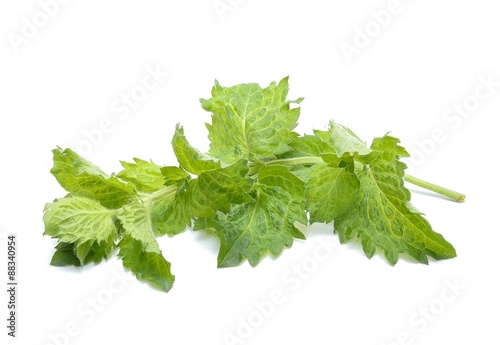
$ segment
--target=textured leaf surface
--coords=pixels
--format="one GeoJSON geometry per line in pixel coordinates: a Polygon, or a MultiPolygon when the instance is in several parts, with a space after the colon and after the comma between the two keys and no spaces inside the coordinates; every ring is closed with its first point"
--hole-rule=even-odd
{"type": "Polygon", "coordinates": [[[121,221],[124,232],[135,240],[141,243],[144,251],[159,253],[160,251],[152,226],[149,211],[146,206],[139,201],[138,201],[125,206],[122,213],[118,215],[118,219],[121,221]]]}
{"type": "Polygon", "coordinates": [[[330,139],[334,146],[337,156],[341,157],[346,153],[352,154],[356,153],[360,155],[367,155],[371,153],[371,150],[367,147],[366,143],[362,140],[348,128],[337,123],[331,120],[329,131],[330,139]]]}
{"type": "Polygon", "coordinates": [[[341,241],[345,242],[355,238],[360,238],[364,251],[368,257],[373,256],[377,249],[381,249],[387,260],[394,265],[398,260],[400,253],[404,253],[423,263],[428,263],[427,255],[437,259],[444,259],[456,256],[454,248],[439,234],[433,231],[430,225],[421,214],[415,212],[408,207],[409,193],[403,185],[403,178],[405,165],[398,161],[399,157],[408,153],[398,145],[399,140],[388,136],[375,140],[372,148],[382,153],[378,160],[369,166],[355,172],[360,182],[360,191],[357,195],[354,205],[347,213],[336,219],[334,225],[340,236],[341,241]]]}
{"type": "Polygon", "coordinates": [[[90,241],[86,242],[83,244],[76,246],[72,243],[75,256],[79,259],[81,266],[92,262],[96,264],[100,263],[103,259],[107,259],[115,245],[115,235],[108,240],[109,241],[99,243],[90,241]]]}
{"type": "Polygon", "coordinates": [[[172,286],[174,281],[174,277],[170,271],[170,263],[164,259],[155,237],[148,208],[139,202],[136,202],[124,207],[124,212],[117,217],[122,223],[124,234],[122,239],[118,244],[120,250],[118,255],[122,258],[124,266],[129,269],[136,275],[138,279],[145,281],[157,289],[168,292],[172,286]]]}
{"type": "Polygon", "coordinates": [[[231,204],[240,204],[252,200],[248,195],[253,185],[253,181],[246,177],[248,170],[247,160],[242,159],[229,166],[215,170],[205,172],[200,174],[197,179],[191,180],[188,187],[188,198],[191,203],[190,207],[194,215],[201,218],[211,218],[217,211],[228,212],[231,204]]]}
{"type": "Polygon", "coordinates": [[[191,204],[187,198],[187,194],[184,190],[179,192],[169,197],[167,197],[153,203],[152,207],[151,216],[152,226],[155,232],[161,234],[166,234],[172,236],[183,232],[187,227],[191,226],[192,222],[191,218],[193,213],[190,207],[191,204]]]}
{"type": "MultiPolygon", "coordinates": [[[[305,135],[296,138],[290,143],[290,147],[294,149],[294,155],[302,157],[319,157],[323,154],[328,153],[334,153],[335,149],[333,145],[330,141],[330,137],[327,136],[327,140],[323,140],[319,135],[305,135]]],[[[317,132],[320,133],[320,131],[317,132]]]]}
{"type": "Polygon", "coordinates": [[[173,166],[167,166],[160,169],[163,176],[165,180],[165,185],[169,185],[177,183],[180,181],[182,182],[188,178],[189,178],[189,174],[183,169],[179,167],[173,166]]]}
{"type": "Polygon", "coordinates": [[[306,183],[305,195],[307,202],[307,208],[310,213],[311,222],[324,222],[329,223],[346,212],[353,207],[353,203],[359,188],[359,182],[357,177],[343,168],[331,167],[324,163],[319,163],[310,168],[309,174],[309,178],[306,183]]]}
{"type": "Polygon", "coordinates": [[[218,267],[226,267],[239,265],[246,257],[252,266],[256,266],[263,256],[270,253],[275,256],[279,255],[285,248],[291,247],[295,231],[294,222],[306,223],[307,219],[303,208],[291,199],[290,194],[280,188],[262,186],[258,189],[255,201],[234,207],[228,215],[219,214],[219,221],[222,227],[216,231],[221,243],[218,259],[218,267]]]}
{"type": "Polygon", "coordinates": [[[165,183],[165,179],[161,171],[160,167],[152,162],[145,161],[134,157],[134,163],[121,162],[124,169],[116,175],[116,176],[125,181],[132,183],[138,190],[151,193],[156,191],[163,187],[165,183]]]}
{"type": "Polygon", "coordinates": [[[51,172],[63,188],[74,195],[98,200],[104,206],[110,208],[119,208],[125,204],[136,195],[133,185],[122,182],[115,177],[111,177],[106,174],[99,168],[78,155],[70,149],[63,150],[58,148],[53,150],[53,166],[51,172]]]}
{"type": "Polygon", "coordinates": [[[304,182],[290,172],[290,167],[275,165],[265,166],[259,171],[258,178],[258,182],[268,187],[278,187],[288,192],[293,200],[300,205],[304,205],[304,191],[305,187],[304,182]]]}
{"type": "Polygon", "coordinates": [[[190,145],[186,138],[182,127],[177,126],[172,142],[173,149],[180,165],[187,171],[193,174],[198,175],[206,171],[214,170],[220,168],[220,162],[217,162],[199,151],[190,145]]]}
{"type": "Polygon", "coordinates": [[[242,84],[231,87],[222,87],[217,81],[212,90],[212,98],[207,100],[201,99],[202,108],[212,113],[212,123],[207,125],[209,132],[209,138],[211,142],[210,151],[211,156],[218,158],[226,162],[230,163],[242,158],[255,159],[272,158],[289,150],[289,142],[298,135],[292,131],[296,126],[300,112],[298,108],[290,109],[290,103],[299,103],[301,99],[294,102],[286,101],[288,90],[288,78],[284,78],[277,86],[273,81],[267,88],[262,88],[257,84],[242,84]]]}
{"type": "Polygon", "coordinates": [[[116,211],[107,209],[95,200],[79,197],[67,197],[46,205],[43,219],[45,227],[45,234],[59,239],[60,243],[57,247],[52,259],[51,264],[59,266],[72,265],[77,261],[79,266],[91,262],[99,263],[103,258],[107,258],[110,253],[117,235],[113,217],[116,211]]]}
{"type": "Polygon", "coordinates": [[[143,243],[134,239],[129,235],[125,235],[118,244],[119,250],[118,256],[122,259],[124,267],[128,268],[135,274],[138,279],[146,282],[151,286],[161,291],[168,292],[171,288],[175,279],[174,275],[172,275],[169,262],[163,257],[161,252],[153,252],[145,251],[143,243]]]}
{"type": "Polygon", "coordinates": [[[59,199],[52,203],[46,205],[43,219],[45,227],[44,234],[57,238],[62,242],[80,244],[87,242],[104,242],[115,236],[116,230],[112,217],[117,212],[106,208],[96,201],[91,199],[80,197],[67,198],[59,199]]]}

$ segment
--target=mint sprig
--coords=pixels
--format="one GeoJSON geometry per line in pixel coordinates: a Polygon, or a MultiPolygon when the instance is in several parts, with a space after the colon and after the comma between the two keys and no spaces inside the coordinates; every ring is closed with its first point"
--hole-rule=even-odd
{"type": "Polygon", "coordinates": [[[178,161],[176,166],[162,166],[136,157],[132,163],[122,162],[123,170],[110,176],[71,150],[53,149],[54,162],[51,172],[68,194],[45,206],[44,214],[45,234],[58,240],[51,264],[57,266],[98,263],[116,253],[127,269],[154,288],[167,292],[173,285],[174,277],[156,239],[162,235],[174,236],[189,228],[206,231],[220,240],[220,249],[217,261],[218,267],[236,266],[247,260],[254,267],[267,255],[277,257],[297,239],[306,239],[296,225],[308,225],[315,222],[331,223],[342,244],[358,238],[366,255],[370,257],[380,251],[393,266],[403,254],[427,265],[429,256],[438,260],[456,257],[455,250],[410,203],[410,192],[405,186],[406,181],[444,195],[460,202],[465,201],[463,195],[405,174],[406,165],[400,159],[409,156],[397,138],[387,135],[375,138],[369,147],[350,129],[332,121],[327,131],[316,130],[302,136],[294,131],[301,111],[295,105],[303,100],[287,101],[288,77],[263,89],[257,84],[244,84],[224,88],[217,81],[212,91],[212,98],[201,100],[202,107],[211,113],[211,123],[207,124],[210,148],[206,154],[190,145],[180,124],[174,131],[172,147],[178,161]]]}

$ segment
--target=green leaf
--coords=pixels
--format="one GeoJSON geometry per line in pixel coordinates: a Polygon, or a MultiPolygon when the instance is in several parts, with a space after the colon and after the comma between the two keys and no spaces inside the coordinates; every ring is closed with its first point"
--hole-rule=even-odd
{"type": "Polygon", "coordinates": [[[140,191],[151,193],[160,189],[165,185],[165,180],[160,167],[152,162],[145,161],[134,157],[134,163],[121,162],[124,169],[116,175],[117,177],[123,180],[131,183],[140,191]]]}
{"type": "Polygon", "coordinates": [[[197,175],[203,172],[213,170],[220,168],[220,163],[213,160],[190,145],[185,136],[183,128],[177,125],[175,133],[172,142],[173,149],[178,161],[182,168],[191,173],[197,175]]]}
{"type": "Polygon", "coordinates": [[[258,175],[258,179],[259,183],[268,187],[278,187],[288,192],[293,200],[300,205],[305,206],[304,199],[304,193],[305,187],[304,182],[291,172],[289,167],[277,165],[263,166],[258,175]]]}
{"type": "Polygon", "coordinates": [[[339,124],[331,120],[329,129],[330,141],[332,142],[338,157],[342,157],[346,152],[352,155],[356,153],[359,155],[367,155],[371,153],[371,150],[367,147],[366,143],[362,141],[359,137],[346,127],[339,124]]]}
{"type": "Polygon", "coordinates": [[[56,248],[51,264],[60,266],[65,265],[73,265],[77,259],[80,266],[91,262],[99,263],[103,258],[106,259],[110,253],[117,235],[113,217],[116,211],[107,209],[95,200],[79,197],[67,197],[46,205],[45,207],[43,219],[45,227],[45,234],[59,239],[60,243],[56,248]],[[73,256],[69,252],[69,246],[73,252],[73,256]]]}
{"type": "Polygon", "coordinates": [[[53,266],[60,266],[58,267],[67,266],[81,266],[82,264],[80,260],[77,256],[74,251],[74,244],[70,243],[59,242],[56,247],[56,250],[52,257],[50,264],[53,266]]]}
{"type": "Polygon", "coordinates": [[[122,258],[124,266],[129,269],[136,275],[138,279],[146,281],[152,286],[162,291],[168,292],[172,286],[174,278],[170,271],[170,263],[164,259],[155,237],[148,208],[138,201],[124,207],[122,213],[117,217],[121,222],[124,234],[122,240],[117,244],[120,249],[118,256],[122,258]]]}
{"type": "Polygon", "coordinates": [[[309,172],[310,176],[306,183],[305,194],[307,202],[307,208],[310,213],[311,222],[322,222],[329,223],[346,212],[352,207],[359,188],[359,182],[356,176],[343,168],[331,167],[324,163],[319,163],[311,167],[309,172]]]}
{"type": "Polygon", "coordinates": [[[211,218],[217,211],[228,212],[231,204],[240,204],[252,200],[248,194],[251,190],[253,184],[253,180],[247,177],[248,170],[248,162],[242,159],[229,166],[215,170],[203,172],[197,178],[190,181],[187,191],[191,209],[194,216],[201,218],[211,218]]]}
{"type": "Polygon", "coordinates": [[[56,251],[53,255],[50,264],[54,266],[82,266],[92,262],[96,264],[100,263],[103,259],[106,260],[110,255],[115,244],[114,242],[115,238],[113,237],[106,242],[96,243],[98,242],[86,242],[77,246],[73,243],[59,242],[56,247],[56,251]]]}
{"type": "Polygon", "coordinates": [[[115,237],[108,239],[108,241],[99,243],[95,242],[87,242],[78,246],[74,248],[75,255],[79,259],[81,264],[85,265],[91,262],[96,264],[100,263],[103,259],[107,259],[115,245],[115,237]]]}
{"type": "Polygon", "coordinates": [[[184,169],[174,166],[167,166],[160,169],[163,176],[165,180],[165,185],[170,185],[180,182],[178,181],[184,182],[188,177],[189,179],[189,175],[184,169]]]}
{"type": "Polygon", "coordinates": [[[160,251],[152,226],[149,210],[146,206],[139,201],[136,201],[128,205],[124,206],[123,211],[118,216],[118,218],[121,222],[124,232],[135,240],[141,243],[144,251],[149,252],[159,253],[160,251]]]}
{"type": "Polygon", "coordinates": [[[187,191],[179,191],[176,193],[169,197],[163,198],[153,203],[151,212],[152,222],[152,226],[155,231],[160,234],[167,234],[171,236],[181,233],[192,224],[191,217],[191,213],[189,200],[187,198],[187,191]]]}
{"type": "Polygon", "coordinates": [[[110,208],[118,208],[124,205],[136,195],[133,185],[120,181],[115,177],[111,177],[106,174],[96,166],[78,155],[70,149],[63,150],[58,148],[53,150],[53,166],[51,172],[63,188],[74,195],[94,199],[98,201],[104,206],[110,208]]]}
{"type": "Polygon", "coordinates": [[[377,150],[380,154],[377,160],[370,165],[356,170],[356,174],[360,182],[360,189],[353,206],[349,211],[335,220],[334,224],[342,242],[344,243],[355,238],[360,238],[364,251],[368,257],[372,257],[377,249],[381,249],[389,263],[394,264],[398,261],[399,254],[404,253],[423,263],[428,263],[427,255],[437,259],[445,259],[455,257],[456,253],[452,245],[445,240],[443,236],[433,231],[430,225],[421,214],[415,212],[408,207],[409,193],[403,185],[404,163],[398,161],[401,155],[407,154],[405,150],[398,145],[399,140],[386,136],[375,140],[372,149],[377,150]]]}
{"type": "Polygon", "coordinates": [[[171,264],[162,256],[161,252],[153,252],[145,251],[143,243],[126,234],[118,244],[119,250],[118,256],[122,259],[124,267],[128,268],[136,275],[137,279],[147,282],[152,287],[164,292],[168,292],[172,288],[175,278],[170,269],[171,264]]]}
{"type": "Polygon", "coordinates": [[[299,108],[290,109],[290,103],[300,103],[302,99],[294,101],[286,101],[288,90],[288,78],[283,78],[277,86],[273,81],[267,88],[262,88],[257,84],[242,84],[231,87],[223,87],[216,81],[212,91],[212,99],[200,99],[203,108],[212,113],[212,123],[206,125],[209,131],[210,147],[210,155],[228,163],[232,163],[241,158],[256,159],[274,158],[278,155],[290,150],[288,144],[298,135],[292,131],[296,126],[300,112],[299,108]]]}
{"type": "Polygon", "coordinates": [[[326,141],[322,139],[320,135],[305,135],[296,138],[290,143],[290,147],[294,149],[293,154],[299,157],[321,157],[322,154],[329,153],[334,153],[335,149],[331,143],[328,136],[326,141]]]}
{"type": "Polygon", "coordinates": [[[113,217],[116,213],[116,210],[109,210],[96,201],[91,199],[80,197],[67,197],[48,204],[45,207],[43,219],[45,230],[44,234],[57,238],[62,242],[71,243],[78,245],[82,245],[89,242],[92,243],[96,242],[99,244],[103,242],[107,242],[116,236],[116,228],[113,221],[113,217]]]}
{"type": "MultiPolygon", "coordinates": [[[[384,137],[376,138],[373,141],[371,147],[372,150],[378,153],[381,158],[386,161],[391,162],[403,157],[410,157],[410,154],[406,150],[406,149],[399,145],[400,141],[399,139],[391,136],[385,135],[384,137]]],[[[401,162],[394,163],[398,166],[398,171],[404,170],[407,167],[401,162]]]]}
{"type": "Polygon", "coordinates": [[[307,223],[307,219],[304,210],[300,205],[293,201],[289,193],[278,187],[257,186],[255,201],[234,206],[228,215],[219,213],[220,228],[215,230],[221,244],[218,258],[218,267],[238,266],[246,257],[252,266],[256,266],[264,255],[269,253],[275,256],[279,255],[284,249],[292,246],[294,236],[298,231],[294,226],[294,222],[307,223]]]}
{"type": "Polygon", "coordinates": [[[215,216],[211,218],[196,218],[194,221],[193,229],[194,231],[207,230],[212,230],[221,229],[221,226],[216,216],[215,216]]]}

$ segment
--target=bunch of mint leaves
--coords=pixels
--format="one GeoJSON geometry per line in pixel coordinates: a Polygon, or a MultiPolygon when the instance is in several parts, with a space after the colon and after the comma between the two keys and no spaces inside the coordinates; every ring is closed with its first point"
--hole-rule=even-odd
{"type": "Polygon", "coordinates": [[[431,228],[430,223],[410,204],[410,191],[404,186],[405,180],[430,188],[463,202],[463,196],[405,175],[406,165],[399,159],[410,156],[398,139],[387,135],[377,138],[368,146],[349,129],[331,120],[328,130],[315,130],[312,134],[300,135],[294,132],[300,113],[299,103],[303,100],[287,101],[288,77],[263,89],[257,84],[242,84],[225,88],[216,82],[210,99],[201,99],[202,108],[211,113],[211,123],[206,124],[210,146],[208,153],[203,153],[190,145],[181,126],[177,125],[171,145],[178,161],[177,166],[160,166],[150,161],[135,159],[132,163],[122,162],[123,170],[111,176],[70,149],[56,148],[53,152],[53,166],[51,173],[69,194],[45,206],[43,218],[46,234],[59,240],[50,264],[56,266],[96,264],[116,253],[126,267],[139,279],[162,291],[169,292],[174,282],[171,265],[164,257],[155,237],[165,235],[174,236],[190,228],[196,231],[205,230],[219,239],[220,247],[217,262],[219,267],[239,266],[245,259],[254,267],[267,255],[277,257],[297,239],[306,239],[296,224],[331,223],[342,244],[358,238],[366,255],[371,258],[377,251],[382,253],[390,264],[395,265],[401,253],[426,265],[429,257],[440,260],[457,256],[454,247],[431,228]]]}

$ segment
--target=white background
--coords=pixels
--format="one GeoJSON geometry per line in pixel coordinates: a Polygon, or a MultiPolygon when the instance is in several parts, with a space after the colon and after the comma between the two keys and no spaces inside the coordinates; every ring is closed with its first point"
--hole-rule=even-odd
{"type": "MultiPolygon", "coordinates": [[[[18,338],[6,337],[7,294],[0,294],[1,344],[104,344],[108,343],[193,344],[413,344],[497,343],[500,305],[498,275],[498,194],[496,160],[500,86],[499,9],[492,0],[459,1],[403,0],[394,8],[390,1],[219,1],[231,9],[218,14],[212,1],[72,1],[44,10],[52,13],[45,16],[39,1],[2,1],[0,8],[0,65],[1,233],[18,235],[18,338]],[[298,132],[311,132],[312,128],[324,128],[330,118],[351,128],[367,141],[391,131],[415,157],[411,162],[413,174],[464,192],[468,201],[461,205],[412,188],[414,204],[425,213],[434,228],[456,247],[458,258],[422,265],[403,259],[393,268],[379,254],[368,261],[357,243],[340,246],[331,226],[316,225],[307,231],[308,241],[298,241],[277,260],[265,259],[257,268],[241,267],[220,270],[216,269],[217,240],[189,230],[174,238],[160,238],[160,245],[177,279],[170,293],[160,293],[135,280],[116,259],[85,269],[49,267],[55,241],[43,235],[42,211],[45,203],[65,194],[50,174],[52,151],[55,146],[77,148],[86,146],[84,132],[95,133],[92,151],[85,156],[109,173],[120,170],[119,161],[138,157],[166,165],[176,163],[169,145],[176,123],[183,123],[188,139],[203,151],[209,149],[205,124],[211,117],[199,107],[199,97],[208,98],[215,78],[224,86],[252,82],[264,85],[290,75],[290,99],[305,96],[298,132]],[[126,116],[111,109],[121,96],[139,88],[150,68],[170,73],[126,116]],[[390,8],[394,13],[381,26],[372,14],[390,8]],[[470,110],[464,118],[447,110],[466,102],[470,110]],[[330,255],[319,243],[332,239],[335,249],[330,255]],[[300,277],[290,271],[301,264],[309,273],[300,277]],[[361,47],[347,58],[340,47],[361,47]],[[488,92],[479,79],[498,83],[488,92]],[[282,296],[272,307],[266,300],[277,294],[282,296]],[[108,133],[95,135],[103,120],[108,133]],[[254,302],[268,306],[264,316],[254,302]],[[359,32],[370,31],[368,39],[359,32]],[[232,343],[223,339],[233,334],[232,343]]],[[[6,238],[1,239],[0,284],[6,284],[6,238]]]]}

